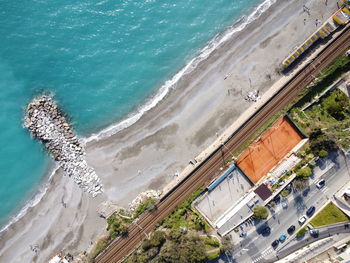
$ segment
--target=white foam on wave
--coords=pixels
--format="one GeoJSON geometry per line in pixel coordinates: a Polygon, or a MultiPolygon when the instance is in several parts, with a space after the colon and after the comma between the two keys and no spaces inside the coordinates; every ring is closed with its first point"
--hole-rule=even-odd
{"type": "Polygon", "coordinates": [[[36,194],[35,193],[34,197],[27,201],[23,208],[19,211],[17,215],[13,216],[5,226],[1,228],[0,233],[4,231],[10,227],[11,225],[19,220],[27,213],[28,209],[29,209],[36,206],[42,199],[45,195],[49,187],[52,178],[59,168],[59,167],[56,163],[51,173],[45,184],[40,187],[36,194]]]}
{"type": "Polygon", "coordinates": [[[185,75],[191,73],[197,66],[201,62],[205,59],[222,44],[230,39],[236,33],[241,31],[252,22],[257,19],[273,5],[278,0],[265,0],[251,13],[247,16],[242,17],[235,24],[222,33],[217,35],[199,52],[197,56],[187,63],[185,67],[178,72],[170,79],[165,82],[160,88],[157,93],[148,100],[134,112],[129,115],[123,120],[107,127],[103,129],[99,132],[81,140],[84,143],[100,140],[113,135],[137,122],[144,114],[156,106],[159,102],[163,100],[170,90],[174,89],[179,80],[185,75]]]}

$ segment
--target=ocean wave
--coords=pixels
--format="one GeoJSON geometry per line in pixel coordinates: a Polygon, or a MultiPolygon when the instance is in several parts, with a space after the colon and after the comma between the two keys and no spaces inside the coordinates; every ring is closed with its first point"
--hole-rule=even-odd
{"type": "Polygon", "coordinates": [[[55,164],[51,173],[45,184],[41,186],[34,196],[34,197],[27,201],[26,203],[19,212],[15,216],[11,217],[9,221],[5,226],[0,229],[0,233],[8,229],[11,225],[15,223],[19,220],[27,213],[28,209],[29,209],[36,206],[42,199],[45,195],[49,187],[52,178],[59,168],[59,166],[55,164]]]}
{"type": "Polygon", "coordinates": [[[243,30],[248,25],[257,19],[273,5],[278,0],[265,0],[259,5],[247,16],[246,15],[237,20],[234,24],[222,33],[218,34],[203,48],[199,51],[197,56],[191,60],[178,72],[170,79],[165,82],[156,93],[141,106],[121,121],[113,124],[103,129],[97,133],[93,133],[88,137],[83,138],[81,142],[86,143],[103,139],[113,135],[137,122],[144,114],[156,106],[159,102],[163,100],[168,93],[173,89],[175,89],[178,82],[182,77],[192,72],[196,68],[198,64],[204,60],[214,51],[220,46],[231,38],[235,34],[243,30]]]}

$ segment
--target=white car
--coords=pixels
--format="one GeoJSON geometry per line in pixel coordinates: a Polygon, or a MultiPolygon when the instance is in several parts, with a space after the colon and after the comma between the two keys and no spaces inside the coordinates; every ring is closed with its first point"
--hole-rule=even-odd
{"type": "Polygon", "coordinates": [[[306,221],[307,220],[306,216],[302,215],[304,216],[300,217],[298,221],[300,225],[303,225],[306,221]]]}
{"type": "Polygon", "coordinates": [[[323,188],[325,185],[325,181],[326,180],[322,179],[316,183],[316,187],[319,189],[323,188]]]}

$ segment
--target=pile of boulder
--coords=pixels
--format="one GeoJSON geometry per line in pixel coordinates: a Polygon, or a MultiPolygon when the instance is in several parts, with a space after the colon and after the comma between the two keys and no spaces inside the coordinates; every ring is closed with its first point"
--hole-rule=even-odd
{"type": "Polygon", "coordinates": [[[55,160],[66,173],[70,177],[85,191],[89,193],[94,197],[103,191],[100,181],[93,168],[89,167],[85,159],[85,151],[83,146],[75,135],[63,114],[58,108],[56,103],[51,96],[44,95],[33,99],[33,100],[27,107],[24,118],[24,127],[28,129],[33,137],[43,143],[55,160]]]}

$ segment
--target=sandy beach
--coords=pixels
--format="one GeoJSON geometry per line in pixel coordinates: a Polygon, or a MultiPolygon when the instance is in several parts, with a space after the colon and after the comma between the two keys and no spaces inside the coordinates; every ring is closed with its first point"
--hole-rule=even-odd
{"type": "Polygon", "coordinates": [[[184,76],[159,104],[144,115],[139,121],[127,128],[109,137],[96,141],[89,142],[86,146],[88,164],[92,166],[101,179],[106,193],[95,198],[89,196],[81,191],[70,178],[64,177],[62,171],[58,170],[50,179],[46,178],[44,184],[49,184],[48,188],[38,204],[30,208],[23,217],[0,233],[0,262],[45,262],[56,253],[62,251],[75,255],[89,248],[96,239],[104,233],[106,221],[98,216],[97,207],[102,201],[111,200],[116,204],[125,207],[141,192],[149,189],[160,190],[175,178],[175,173],[179,172],[187,166],[188,162],[200,153],[207,147],[228,127],[252,104],[243,98],[249,91],[258,90],[260,94],[265,93],[275,81],[281,77],[276,71],[277,66],[292,49],[299,44],[316,29],[315,20],[324,21],[337,9],[337,1],[329,1],[325,7],[325,1],[315,0],[279,0],[258,18],[243,30],[235,34],[198,65],[191,73],[184,76]],[[311,9],[310,16],[303,11],[303,4],[311,9]],[[31,251],[30,245],[38,245],[39,253],[31,251]]]}

